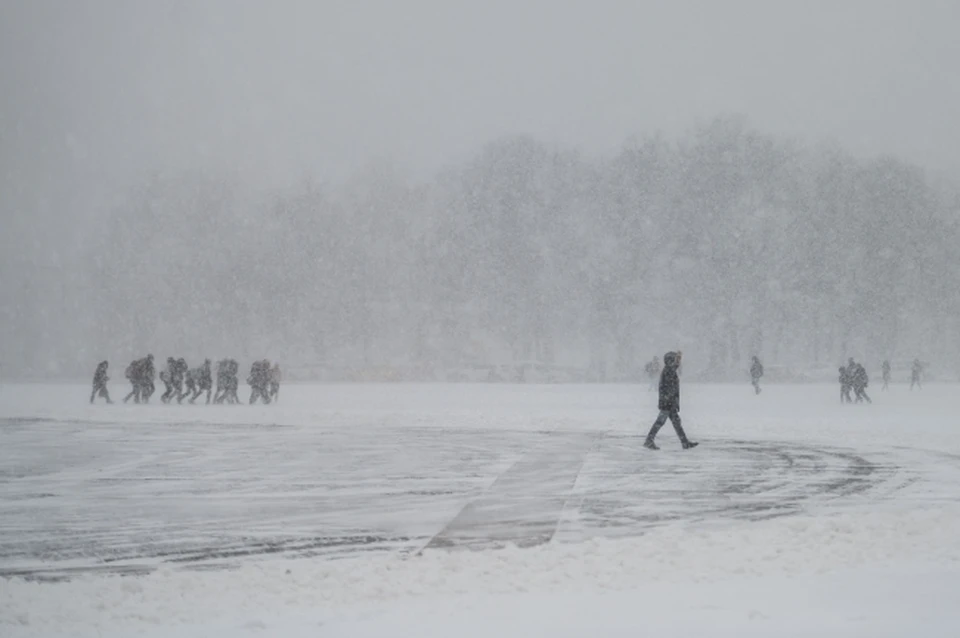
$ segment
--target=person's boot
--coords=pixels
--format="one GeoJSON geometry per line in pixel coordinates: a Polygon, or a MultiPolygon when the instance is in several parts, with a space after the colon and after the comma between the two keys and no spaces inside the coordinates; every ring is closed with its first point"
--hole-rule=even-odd
{"type": "Polygon", "coordinates": [[[699,443],[687,440],[683,440],[682,445],[683,449],[691,449],[697,447],[699,443]]]}
{"type": "Polygon", "coordinates": [[[655,443],[653,439],[647,438],[644,443],[643,446],[648,449],[653,450],[658,450],[660,449],[655,443]]]}

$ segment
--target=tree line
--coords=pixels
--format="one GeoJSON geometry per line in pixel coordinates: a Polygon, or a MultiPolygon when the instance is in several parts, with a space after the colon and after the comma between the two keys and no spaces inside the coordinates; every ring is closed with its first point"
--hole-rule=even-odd
{"type": "Polygon", "coordinates": [[[237,180],[195,172],[153,175],[115,208],[79,273],[84,298],[77,303],[86,353],[200,353],[204,356],[271,357],[287,367],[403,365],[448,368],[475,362],[540,361],[603,370],[608,378],[635,379],[653,354],[683,349],[687,366],[708,379],[744,378],[752,354],[773,365],[830,368],[850,355],[867,361],[921,356],[952,372],[960,368],[960,197],[954,185],[930,179],[920,168],[892,157],[860,159],[834,146],[811,146],[757,131],[739,117],[723,117],[697,127],[675,141],[659,136],[627,141],[616,155],[598,158],[522,136],[495,140],[467,161],[417,183],[388,162],[374,163],[345,183],[332,185],[308,179],[273,193],[253,193],[237,180]]]}

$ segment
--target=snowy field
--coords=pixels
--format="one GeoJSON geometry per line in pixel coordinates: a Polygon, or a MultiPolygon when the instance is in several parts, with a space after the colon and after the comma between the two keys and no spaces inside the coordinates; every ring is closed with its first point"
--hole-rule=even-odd
{"type": "Polygon", "coordinates": [[[393,385],[285,386],[278,406],[87,405],[86,386],[0,386],[0,636],[552,636],[852,636],[960,636],[960,386],[871,388],[874,405],[841,406],[836,386],[768,386],[759,397],[746,385],[683,386],[683,414],[687,433],[702,446],[682,452],[669,423],[661,432],[659,453],[642,449],[643,436],[656,414],[656,395],[638,386],[393,385]]]}

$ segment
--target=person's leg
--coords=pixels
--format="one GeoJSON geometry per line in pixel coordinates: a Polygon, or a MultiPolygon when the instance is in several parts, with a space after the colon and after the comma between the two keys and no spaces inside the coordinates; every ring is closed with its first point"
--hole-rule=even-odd
{"type": "Polygon", "coordinates": [[[697,445],[697,443],[689,441],[683,429],[681,419],[679,413],[674,411],[669,414],[670,420],[684,449],[688,449],[697,445]]]}
{"type": "Polygon", "coordinates": [[[661,410],[658,416],[647,435],[644,446],[653,449],[658,449],[655,444],[654,441],[659,431],[669,417],[669,412],[665,410],[661,410]]]}

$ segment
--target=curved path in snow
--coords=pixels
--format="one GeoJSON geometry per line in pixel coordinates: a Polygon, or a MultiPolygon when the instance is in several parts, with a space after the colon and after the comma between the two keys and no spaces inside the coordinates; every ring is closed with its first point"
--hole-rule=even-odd
{"type": "Polygon", "coordinates": [[[706,440],[694,451],[681,451],[669,426],[661,432],[659,453],[642,449],[642,433],[418,428],[374,426],[367,428],[195,424],[139,425],[0,419],[4,453],[0,459],[0,575],[55,579],[90,571],[142,573],[170,563],[193,569],[223,568],[261,556],[333,557],[360,552],[398,552],[412,555],[423,551],[480,550],[511,544],[527,547],[549,542],[576,542],[585,538],[636,536],[655,526],[720,524],[731,520],[752,521],[822,509],[872,506],[912,489],[911,498],[938,495],[924,485],[960,485],[960,458],[902,448],[861,454],[848,449],[768,441],[706,440]]]}

